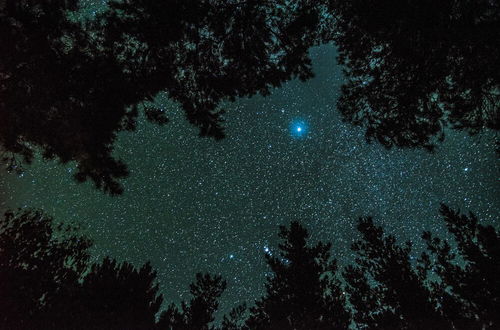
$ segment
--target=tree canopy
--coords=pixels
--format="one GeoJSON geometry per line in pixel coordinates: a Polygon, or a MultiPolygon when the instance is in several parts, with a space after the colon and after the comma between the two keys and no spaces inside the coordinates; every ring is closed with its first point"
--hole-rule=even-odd
{"type": "Polygon", "coordinates": [[[461,129],[473,134],[485,129],[500,130],[500,78],[500,5],[495,1],[445,0],[441,2],[404,0],[363,1],[311,0],[220,1],[212,0],[167,1],[137,0],[110,1],[105,11],[92,20],[78,19],[78,0],[2,0],[0,4],[0,41],[2,45],[0,67],[0,152],[9,169],[16,170],[33,159],[35,152],[40,151],[44,158],[77,163],[75,178],[78,182],[91,180],[97,188],[114,195],[124,192],[119,180],[128,175],[126,164],[112,154],[118,132],[134,130],[140,112],[151,121],[162,125],[168,122],[167,114],[152,102],[159,93],[164,93],[182,107],[188,121],[199,128],[200,135],[220,139],[224,137],[224,110],[220,105],[257,94],[268,95],[272,89],[295,77],[305,81],[313,76],[308,50],[312,46],[334,41],[338,47],[340,63],[345,66],[346,80],[337,106],[346,120],[365,127],[368,141],[376,140],[386,146],[434,148],[436,141],[444,139],[445,126],[461,129]]]}
{"type": "Polygon", "coordinates": [[[436,142],[443,139],[445,127],[452,127],[474,134],[487,128],[498,131],[500,126],[500,5],[497,1],[481,0],[445,0],[437,2],[428,0],[337,1],[332,0],[330,8],[335,19],[334,40],[339,50],[339,62],[345,66],[346,83],[342,86],[342,94],[338,102],[338,108],[347,121],[366,128],[366,136],[369,141],[375,140],[387,147],[423,147],[432,149],[436,142]]]}
{"type": "Polygon", "coordinates": [[[479,329],[500,327],[500,316],[497,312],[500,308],[500,280],[498,276],[500,269],[500,232],[493,227],[481,224],[478,218],[472,213],[465,215],[442,204],[440,211],[448,229],[454,238],[454,242],[449,242],[433,235],[429,232],[424,232],[423,237],[427,244],[427,249],[434,258],[430,259],[426,252],[423,256],[423,260],[433,260],[429,270],[437,274],[442,282],[433,282],[432,286],[443,313],[448,319],[452,320],[456,329],[479,329]]]}
{"type": "Polygon", "coordinates": [[[158,293],[158,284],[156,280],[156,273],[148,262],[138,269],[126,261],[120,264],[106,256],[102,262],[91,266],[89,272],[83,279],[75,295],[69,297],[73,303],[73,308],[66,313],[71,316],[71,325],[67,328],[76,329],[154,329],[156,322],[155,318],[160,309],[164,297],[158,293]]]}
{"type": "Polygon", "coordinates": [[[226,287],[226,281],[219,276],[213,276],[209,274],[204,274],[198,273],[196,276],[196,281],[190,285],[190,292],[193,298],[188,302],[182,302],[180,308],[173,304],[170,305],[167,310],[161,313],[160,319],[157,325],[158,329],[164,329],[173,330],[177,329],[184,330],[194,329],[205,330],[213,329],[212,324],[215,318],[214,314],[217,310],[219,305],[219,299],[226,287]]]}
{"type": "Polygon", "coordinates": [[[159,124],[167,123],[166,114],[151,103],[159,92],[163,92],[180,104],[190,122],[200,128],[200,135],[221,139],[224,135],[221,102],[258,94],[268,95],[271,88],[297,77],[305,81],[312,76],[309,48],[324,41],[329,28],[326,1],[300,0],[292,3],[282,0],[252,1],[159,1],[140,0],[110,1],[108,9],[93,21],[76,20],[77,0],[28,1],[6,0],[0,3],[0,41],[2,45],[0,68],[0,144],[4,159],[13,168],[32,161],[35,150],[40,150],[44,158],[57,159],[63,163],[75,161],[79,170],[73,175],[80,182],[90,180],[100,189],[111,194],[120,194],[124,190],[118,180],[128,175],[126,164],[113,156],[113,145],[118,132],[135,128],[139,111],[143,111],[148,119],[159,124]]]}
{"type": "Polygon", "coordinates": [[[48,329],[54,320],[54,311],[75,287],[82,274],[86,270],[89,259],[88,249],[91,245],[90,240],[79,233],[76,227],[54,223],[53,218],[35,210],[16,211],[7,211],[0,220],[0,329],[36,329],[39,325],[48,329]]]}
{"type": "Polygon", "coordinates": [[[250,315],[246,322],[247,329],[346,329],[350,322],[350,315],[346,308],[346,301],[343,295],[337,275],[337,269],[336,260],[332,260],[330,254],[331,245],[320,242],[313,246],[308,246],[307,241],[309,235],[306,229],[297,222],[292,222],[289,228],[280,226],[280,237],[283,241],[279,246],[280,252],[279,256],[264,255],[273,274],[268,277],[266,285],[267,294],[256,302],[256,306],[250,309],[250,315]]]}
{"type": "Polygon", "coordinates": [[[356,254],[355,265],[348,266],[343,273],[347,284],[346,290],[349,294],[349,299],[355,310],[354,317],[356,324],[363,329],[444,329],[451,328],[451,323],[444,319],[431,296],[431,291],[427,288],[425,274],[421,269],[413,267],[410,255],[412,243],[408,242],[402,246],[397,244],[395,236],[385,236],[382,228],[374,225],[372,218],[363,218],[358,225],[358,229],[362,235],[362,239],[353,244],[352,249],[356,254]]]}

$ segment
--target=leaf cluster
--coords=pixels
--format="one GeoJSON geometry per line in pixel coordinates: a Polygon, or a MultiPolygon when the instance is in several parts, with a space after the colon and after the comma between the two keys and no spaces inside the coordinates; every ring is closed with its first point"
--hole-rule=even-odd
{"type": "Polygon", "coordinates": [[[423,147],[432,150],[436,143],[443,140],[446,126],[475,134],[486,129],[500,130],[500,70],[498,58],[500,54],[500,5],[495,1],[444,0],[438,2],[427,0],[340,1],[331,0],[332,14],[335,18],[335,32],[333,39],[339,48],[339,62],[344,65],[347,81],[342,88],[342,94],[338,102],[338,108],[346,120],[356,125],[365,127],[368,141],[375,140],[387,147],[423,147]]]}

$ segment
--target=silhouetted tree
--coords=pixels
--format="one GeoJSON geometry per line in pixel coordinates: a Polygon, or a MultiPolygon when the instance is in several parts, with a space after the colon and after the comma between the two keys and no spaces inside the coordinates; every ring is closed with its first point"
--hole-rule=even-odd
{"type": "Polygon", "coordinates": [[[491,226],[481,225],[475,215],[471,213],[467,216],[451,209],[443,204],[440,210],[449,231],[454,236],[455,249],[446,241],[434,236],[429,232],[425,232],[423,236],[434,259],[424,253],[424,257],[432,266],[432,270],[439,276],[440,280],[432,283],[434,294],[447,318],[452,320],[455,329],[496,329],[500,327],[500,276],[500,233],[491,226]]]}
{"type": "Polygon", "coordinates": [[[354,319],[359,328],[374,329],[443,329],[452,327],[441,315],[426,284],[426,272],[421,269],[417,270],[412,267],[410,256],[411,242],[406,242],[405,246],[399,246],[394,236],[385,236],[381,227],[375,226],[371,218],[360,219],[358,229],[362,235],[362,239],[353,244],[352,249],[357,255],[355,260],[356,265],[347,266],[343,274],[347,284],[346,290],[349,294],[349,300],[354,309],[354,319]]]}
{"type": "Polygon", "coordinates": [[[88,250],[91,244],[89,240],[78,233],[75,227],[61,224],[54,224],[53,219],[39,211],[31,210],[19,210],[15,212],[7,211],[0,220],[0,329],[35,329],[52,328],[46,325],[52,323],[55,307],[68,293],[75,288],[82,273],[86,268],[89,257],[88,250]]]}
{"type": "Polygon", "coordinates": [[[246,329],[245,323],[248,316],[248,310],[245,302],[244,304],[239,305],[231,310],[228,315],[224,315],[221,325],[221,329],[226,330],[239,330],[246,329]]]}
{"type": "Polygon", "coordinates": [[[76,160],[78,169],[74,176],[77,181],[92,180],[96,186],[111,194],[119,194],[123,190],[117,179],[127,176],[126,165],[112,157],[113,145],[117,131],[133,129],[137,110],[136,104],[143,97],[134,90],[133,83],[113,56],[95,47],[89,34],[77,23],[67,18],[77,10],[77,0],[5,0],[0,3],[0,42],[2,46],[0,53],[0,143],[3,160],[17,166],[23,162],[30,163],[38,149],[46,159],[57,159],[63,163],[76,160]]]}
{"type": "Polygon", "coordinates": [[[40,150],[46,159],[57,159],[63,163],[76,160],[78,170],[74,175],[77,182],[92,180],[96,187],[114,195],[123,191],[118,180],[128,175],[125,164],[113,156],[113,145],[118,132],[135,128],[139,110],[143,109],[146,117],[155,123],[166,124],[165,112],[152,106],[154,97],[162,91],[181,104],[189,121],[200,128],[200,135],[222,138],[224,134],[221,125],[223,111],[217,108],[219,103],[258,93],[265,95],[284,82],[297,77],[303,80],[312,77],[308,48],[321,42],[330,20],[326,13],[326,0],[302,0],[291,3],[283,0],[251,1],[177,1],[126,0],[109,2],[109,9],[94,22],[80,22],[76,20],[77,0],[2,0],[0,4],[0,142],[4,159],[10,168],[32,161],[35,151],[40,150]]]}
{"type": "Polygon", "coordinates": [[[119,264],[114,260],[106,258],[101,263],[92,265],[90,272],[86,275],[80,287],[71,298],[74,300],[70,310],[66,314],[70,325],[67,329],[133,329],[137,330],[146,329],[154,329],[156,322],[155,316],[158,312],[163,300],[162,296],[158,294],[158,286],[156,282],[156,272],[152,270],[151,266],[148,262],[139,269],[127,262],[119,264]]]}
{"type": "Polygon", "coordinates": [[[196,276],[196,282],[190,285],[190,290],[192,297],[189,303],[182,301],[180,309],[173,304],[169,306],[167,310],[162,313],[157,328],[160,329],[170,329],[175,330],[190,329],[205,330],[212,329],[211,324],[214,320],[214,315],[219,305],[219,299],[226,287],[226,282],[219,276],[212,276],[208,274],[197,273],[196,276]]]}
{"type": "Polygon", "coordinates": [[[386,146],[412,147],[421,146],[431,149],[436,141],[444,138],[444,126],[451,126],[474,134],[486,128],[500,130],[500,12],[500,2],[487,0],[445,0],[441,1],[421,0],[357,0],[351,1],[331,0],[331,9],[336,21],[334,38],[339,50],[339,61],[346,66],[345,72],[347,79],[337,106],[346,120],[366,128],[366,136],[369,141],[376,140],[386,146]]]}
{"type": "Polygon", "coordinates": [[[266,260],[273,273],[267,280],[265,296],[256,301],[256,306],[250,309],[251,314],[246,323],[248,329],[346,329],[350,322],[350,315],[345,306],[346,302],[336,275],[337,270],[336,261],[330,258],[330,244],[318,243],[312,247],[307,245],[308,231],[297,222],[292,222],[289,228],[280,226],[280,237],[283,241],[279,244],[280,252],[279,256],[266,255],[266,260]]]}
{"type": "Polygon", "coordinates": [[[157,295],[158,287],[155,283],[156,274],[147,263],[137,270],[127,262],[119,265],[113,260],[105,258],[102,263],[89,266],[89,254],[90,240],[84,236],[79,234],[76,227],[54,223],[53,219],[39,211],[29,210],[14,212],[8,210],[0,220],[0,329],[153,329],[156,322],[155,315],[158,311],[162,301],[161,295],[157,295]]]}
{"type": "Polygon", "coordinates": [[[223,112],[217,105],[223,101],[233,101],[238,97],[252,96],[257,93],[264,95],[270,94],[270,89],[296,77],[305,80],[312,77],[311,64],[307,49],[322,42],[328,29],[327,0],[311,0],[287,1],[283,0],[243,1],[190,0],[186,1],[173,0],[160,2],[148,0],[110,1],[110,11],[104,14],[104,47],[116,49],[120,57],[124,59],[121,65],[142,78],[140,85],[151,98],[157,91],[166,91],[168,96],[181,104],[189,121],[200,128],[200,135],[221,138],[225,135],[221,126],[223,112]]]}

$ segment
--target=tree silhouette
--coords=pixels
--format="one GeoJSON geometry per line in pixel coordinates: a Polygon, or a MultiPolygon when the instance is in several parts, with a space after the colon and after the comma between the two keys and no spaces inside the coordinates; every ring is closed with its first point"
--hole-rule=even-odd
{"type": "Polygon", "coordinates": [[[327,1],[300,0],[292,2],[281,0],[251,1],[215,1],[211,0],[193,1],[183,1],[173,0],[162,2],[147,0],[110,1],[111,10],[103,15],[104,47],[114,49],[123,60],[122,65],[141,78],[140,86],[150,98],[160,91],[165,91],[169,97],[181,104],[189,121],[200,128],[200,135],[222,138],[224,133],[221,125],[223,110],[218,108],[218,104],[224,101],[233,101],[238,97],[252,96],[257,93],[268,95],[272,87],[278,87],[284,82],[297,77],[304,81],[312,77],[311,64],[307,49],[322,42],[328,29],[327,1]]]}
{"type": "Polygon", "coordinates": [[[432,260],[432,270],[439,275],[440,281],[432,283],[433,289],[444,314],[451,320],[456,329],[497,329],[500,325],[500,317],[497,313],[500,309],[500,280],[498,274],[500,274],[500,233],[491,226],[481,225],[475,215],[471,213],[467,216],[451,209],[443,204],[440,210],[449,231],[453,236],[456,244],[455,249],[446,241],[434,236],[429,232],[425,232],[423,236],[433,259],[425,254],[426,259],[432,260]]]}
{"type": "Polygon", "coordinates": [[[107,258],[100,263],[89,265],[89,249],[91,242],[84,236],[78,234],[76,227],[53,223],[53,219],[36,210],[7,211],[0,220],[0,329],[177,329],[204,330],[220,328],[230,330],[257,329],[346,329],[353,324],[360,329],[497,329],[499,323],[500,285],[498,276],[500,261],[500,232],[491,226],[482,225],[474,214],[464,215],[442,204],[441,213],[453,240],[449,242],[428,232],[422,234],[428,250],[417,260],[411,257],[411,243],[398,244],[394,236],[388,235],[369,218],[361,218],[358,227],[362,237],[351,246],[356,255],[355,263],[344,268],[345,294],[337,276],[336,261],[330,258],[330,244],[307,245],[308,231],[297,222],[292,222],[290,227],[280,227],[280,255],[265,254],[266,260],[272,271],[266,282],[266,294],[247,310],[245,304],[236,307],[217,325],[214,321],[220,298],[227,284],[220,276],[198,273],[190,288],[192,298],[178,307],[173,304],[160,313],[163,297],[158,292],[156,273],[148,263],[139,268],[107,258]]]}
{"type": "Polygon", "coordinates": [[[35,329],[44,328],[43,324],[52,322],[49,315],[53,316],[54,309],[68,292],[77,285],[77,281],[87,266],[89,255],[87,250],[91,244],[87,238],[79,235],[75,227],[59,224],[53,224],[53,219],[39,211],[31,210],[19,210],[15,212],[7,211],[0,220],[0,329],[35,329]]]}
{"type": "Polygon", "coordinates": [[[362,235],[362,239],[353,244],[352,250],[357,253],[356,265],[347,266],[343,274],[347,284],[346,290],[349,294],[349,301],[354,309],[354,320],[359,328],[375,329],[496,329],[499,323],[500,283],[497,275],[500,263],[500,233],[491,226],[482,226],[474,215],[463,215],[443,204],[441,208],[441,214],[454,241],[450,243],[427,232],[422,235],[427,244],[427,252],[423,253],[414,267],[410,256],[411,246],[409,242],[402,246],[397,244],[393,236],[384,235],[382,228],[374,225],[371,218],[361,219],[358,228],[362,235]]]}
{"type": "Polygon", "coordinates": [[[368,329],[443,329],[452,327],[439,312],[430,292],[426,285],[425,271],[421,268],[417,270],[412,267],[410,256],[411,243],[407,242],[403,247],[398,245],[394,236],[385,236],[381,227],[375,226],[371,218],[360,219],[358,229],[362,235],[362,239],[353,244],[352,249],[357,255],[355,260],[356,264],[346,267],[343,274],[347,284],[346,290],[349,294],[349,300],[354,309],[354,319],[359,328],[368,329]]]}
{"type": "Polygon", "coordinates": [[[125,164],[113,156],[113,145],[118,132],[135,129],[138,114],[141,109],[148,120],[164,125],[168,119],[163,111],[153,106],[154,97],[162,91],[182,106],[189,121],[199,127],[201,136],[223,137],[222,110],[217,108],[219,103],[258,93],[265,95],[284,82],[297,77],[303,80],[312,77],[308,48],[322,42],[328,28],[326,1],[301,0],[293,4],[281,0],[255,1],[169,1],[131,0],[110,2],[109,9],[93,22],[76,21],[77,0],[5,0],[0,2],[0,41],[2,45],[0,65],[0,141],[3,161],[15,170],[22,163],[30,163],[38,149],[45,158],[58,160],[63,163],[75,161],[79,170],[73,175],[78,182],[90,180],[100,189],[113,195],[122,193],[123,188],[118,181],[129,174],[125,164]]]}
{"type": "Polygon", "coordinates": [[[256,306],[251,308],[246,324],[249,329],[346,329],[350,322],[350,315],[345,306],[345,300],[336,275],[337,270],[336,261],[330,258],[330,244],[324,244],[320,242],[311,247],[307,245],[308,231],[297,222],[292,222],[289,228],[280,226],[280,237],[283,241],[279,246],[281,255],[277,257],[266,254],[266,260],[273,273],[268,279],[266,285],[266,295],[256,302],[256,306]]]}
{"type": "Polygon", "coordinates": [[[158,286],[155,282],[156,274],[148,263],[137,269],[127,262],[119,264],[114,260],[106,258],[100,263],[92,265],[90,272],[84,278],[82,284],[71,299],[73,303],[67,312],[69,329],[154,329],[156,322],[155,316],[158,312],[163,300],[162,296],[158,294],[158,286]]]}
{"type": "Polygon", "coordinates": [[[346,120],[354,124],[366,127],[366,136],[369,141],[375,140],[386,146],[433,148],[435,142],[444,138],[444,126],[450,126],[474,134],[486,128],[500,130],[500,64],[498,60],[500,53],[500,4],[496,1],[443,0],[438,2],[428,0],[416,1],[411,0],[347,1],[331,0],[331,9],[336,21],[334,38],[339,50],[339,61],[346,66],[345,72],[347,79],[337,106],[346,120]]]}
{"type": "Polygon", "coordinates": [[[245,323],[248,316],[248,311],[246,303],[237,306],[230,311],[228,315],[224,315],[221,325],[221,329],[228,330],[239,330],[246,329],[245,323]]]}
{"type": "Polygon", "coordinates": [[[17,166],[23,162],[28,163],[32,161],[35,151],[40,150],[45,159],[57,159],[63,163],[76,160],[78,169],[74,176],[77,181],[92,180],[96,186],[111,194],[119,194],[123,190],[117,180],[127,176],[126,165],[112,157],[113,143],[119,130],[132,130],[137,112],[136,103],[142,99],[113,57],[97,48],[92,42],[90,35],[83,30],[81,26],[68,18],[77,8],[77,0],[28,1],[6,0],[0,6],[0,41],[2,45],[0,68],[0,143],[4,159],[17,166]]]}
{"type": "Polygon", "coordinates": [[[196,282],[190,285],[190,291],[193,298],[187,303],[182,301],[180,310],[173,304],[169,306],[167,310],[162,313],[157,328],[160,329],[191,329],[204,330],[213,329],[210,325],[214,320],[214,314],[217,309],[219,304],[218,300],[226,287],[226,282],[219,276],[212,276],[208,274],[197,273],[196,276],[196,282]]]}
{"type": "Polygon", "coordinates": [[[148,263],[137,270],[127,262],[119,265],[113,260],[106,258],[99,264],[94,264],[89,268],[89,254],[90,240],[84,236],[79,234],[76,227],[54,223],[53,219],[39,211],[30,210],[6,212],[0,222],[0,329],[153,329],[156,321],[155,316],[162,302],[162,297],[157,295],[158,286],[154,283],[156,274],[148,263]]]}

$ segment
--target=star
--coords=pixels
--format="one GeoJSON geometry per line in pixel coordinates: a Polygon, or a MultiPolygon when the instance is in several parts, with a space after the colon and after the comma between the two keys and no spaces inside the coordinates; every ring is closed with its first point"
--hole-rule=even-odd
{"type": "Polygon", "coordinates": [[[291,121],[290,126],[290,132],[292,137],[298,139],[306,137],[308,132],[308,126],[306,121],[302,119],[295,119],[291,121]]]}

